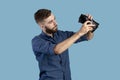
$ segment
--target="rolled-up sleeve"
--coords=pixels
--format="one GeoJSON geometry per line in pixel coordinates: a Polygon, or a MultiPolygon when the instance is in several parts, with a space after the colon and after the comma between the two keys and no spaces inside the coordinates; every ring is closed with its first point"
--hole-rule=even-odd
{"type": "Polygon", "coordinates": [[[47,54],[51,54],[49,55],[55,54],[54,51],[54,47],[57,45],[50,42],[51,41],[46,41],[42,39],[35,38],[33,39],[32,40],[32,47],[34,52],[37,52],[47,54]]]}
{"type": "Polygon", "coordinates": [[[87,34],[84,35],[78,39],[75,43],[77,43],[83,41],[88,41],[87,36],[87,34]]]}

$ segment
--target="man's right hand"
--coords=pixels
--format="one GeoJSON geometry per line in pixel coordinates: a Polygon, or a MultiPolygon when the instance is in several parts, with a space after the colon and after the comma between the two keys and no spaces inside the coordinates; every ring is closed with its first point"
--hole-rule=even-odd
{"type": "Polygon", "coordinates": [[[93,30],[93,28],[92,27],[96,25],[92,24],[92,22],[90,21],[86,21],[82,26],[79,31],[80,34],[84,35],[88,33],[88,32],[93,30]]]}

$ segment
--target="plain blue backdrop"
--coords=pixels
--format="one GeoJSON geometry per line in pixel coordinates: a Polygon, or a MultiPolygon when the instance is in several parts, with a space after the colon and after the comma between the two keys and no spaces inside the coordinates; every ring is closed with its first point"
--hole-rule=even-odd
{"type": "Polygon", "coordinates": [[[38,9],[43,8],[51,9],[56,17],[58,24],[59,30],[78,31],[82,25],[78,23],[78,18],[81,13],[93,15],[94,19],[100,23],[100,24],[99,28],[95,31],[95,35],[93,39],[90,41],[83,42],[78,44],[74,44],[69,50],[70,54],[71,71],[72,75],[72,80],[120,80],[120,34],[120,25],[119,27],[120,19],[120,11],[119,9],[120,5],[120,1],[118,0],[68,0],[70,1],[64,0],[11,0],[1,0],[0,3],[0,80],[38,80],[39,71],[37,62],[33,53],[31,45],[31,39],[36,35],[40,34],[41,31],[38,25],[35,23],[33,15],[38,9]]]}

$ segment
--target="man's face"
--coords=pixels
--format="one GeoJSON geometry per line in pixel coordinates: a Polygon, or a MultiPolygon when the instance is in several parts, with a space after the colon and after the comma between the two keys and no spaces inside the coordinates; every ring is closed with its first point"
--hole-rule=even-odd
{"type": "Polygon", "coordinates": [[[57,24],[55,18],[55,17],[52,13],[49,17],[43,20],[43,23],[42,27],[43,27],[45,32],[51,34],[56,32],[57,30],[57,24]]]}

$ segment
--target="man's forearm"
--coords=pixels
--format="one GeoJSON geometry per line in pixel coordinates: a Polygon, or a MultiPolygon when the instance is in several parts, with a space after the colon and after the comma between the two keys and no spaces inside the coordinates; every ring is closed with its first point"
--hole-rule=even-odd
{"type": "MultiPolygon", "coordinates": [[[[60,43],[59,43],[55,46],[54,51],[56,54],[60,54],[66,50],[77,40],[84,35],[88,33],[88,32],[93,30],[94,29],[90,26],[95,26],[94,23],[93,25],[91,21],[86,21],[82,26],[79,31],[74,34],[74,35],[60,43]]],[[[88,37],[88,39],[91,39],[91,34],[89,34],[88,37]]]]}
{"type": "Polygon", "coordinates": [[[66,50],[77,40],[82,36],[83,36],[83,34],[79,32],[76,32],[74,35],[67,39],[59,43],[55,46],[54,51],[56,54],[60,54],[66,50]]]}

